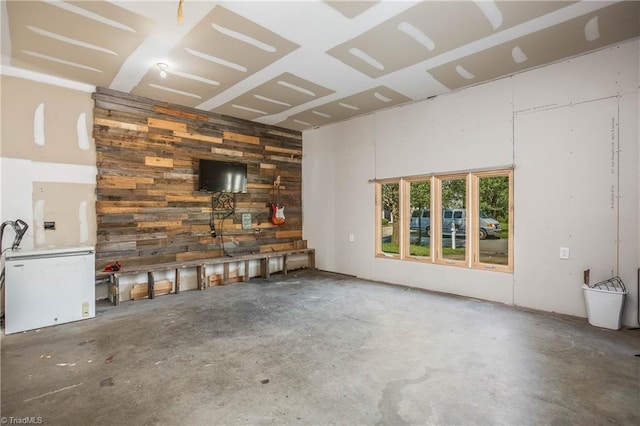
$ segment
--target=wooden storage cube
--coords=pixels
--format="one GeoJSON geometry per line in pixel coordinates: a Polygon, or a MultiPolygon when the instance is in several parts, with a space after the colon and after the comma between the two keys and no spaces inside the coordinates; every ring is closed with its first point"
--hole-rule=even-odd
{"type": "MultiPolygon", "coordinates": [[[[157,280],[154,285],[155,296],[165,295],[171,293],[173,286],[173,282],[170,280],[157,280]]],[[[134,284],[131,289],[131,299],[136,300],[146,298],[148,297],[148,284],[134,284]]]]}

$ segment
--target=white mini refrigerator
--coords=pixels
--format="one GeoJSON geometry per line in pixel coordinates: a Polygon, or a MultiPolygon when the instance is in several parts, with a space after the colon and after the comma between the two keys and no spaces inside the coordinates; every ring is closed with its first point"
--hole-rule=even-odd
{"type": "Polygon", "coordinates": [[[95,317],[95,252],[93,247],[73,247],[24,251],[20,250],[6,252],[5,268],[6,272],[5,283],[5,335],[95,317]]]}

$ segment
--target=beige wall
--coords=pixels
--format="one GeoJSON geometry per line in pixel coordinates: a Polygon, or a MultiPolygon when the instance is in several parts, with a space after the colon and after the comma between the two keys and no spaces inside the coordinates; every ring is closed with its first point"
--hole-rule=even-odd
{"type": "Polygon", "coordinates": [[[96,232],[95,194],[95,185],[78,183],[38,182],[33,182],[33,205],[34,213],[33,230],[35,241],[34,247],[86,245],[94,245],[96,232]],[[55,229],[43,229],[44,221],[55,221],[55,229]]]}
{"type": "Polygon", "coordinates": [[[90,94],[14,77],[2,76],[2,156],[7,157],[28,159],[38,161],[72,164],[95,165],[95,148],[91,136],[93,103],[90,94]]]}
{"type": "MultiPolygon", "coordinates": [[[[4,75],[0,77],[2,122],[0,136],[0,172],[2,179],[0,186],[0,217],[2,221],[21,219],[28,223],[29,229],[21,244],[20,249],[71,246],[94,246],[96,238],[95,193],[95,165],[96,151],[92,136],[93,104],[90,91],[57,86],[18,77],[4,75]],[[56,221],[56,229],[43,231],[44,221],[56,221]]],[[[13,241],[13,231],[6,231],[3,243],[3,249],[13,241]]]]}

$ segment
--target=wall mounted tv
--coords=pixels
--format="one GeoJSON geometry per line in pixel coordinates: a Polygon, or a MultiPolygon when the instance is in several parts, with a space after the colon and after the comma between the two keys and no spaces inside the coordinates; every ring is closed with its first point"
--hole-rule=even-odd
{"type": "Polygon", "coordinates": [[[242,163],[199,159],[199,190],[209,192],[247,193],[247,165],[242,163]]]}

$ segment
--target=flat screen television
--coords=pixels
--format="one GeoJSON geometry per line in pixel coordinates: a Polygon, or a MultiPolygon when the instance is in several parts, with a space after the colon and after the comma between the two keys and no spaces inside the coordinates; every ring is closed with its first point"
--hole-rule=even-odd
{"type": "Polygon", "coordinates": [[[199,190],[209,192],[247,193],[247,165],[242,163],[199,159],[199,190]]]}

